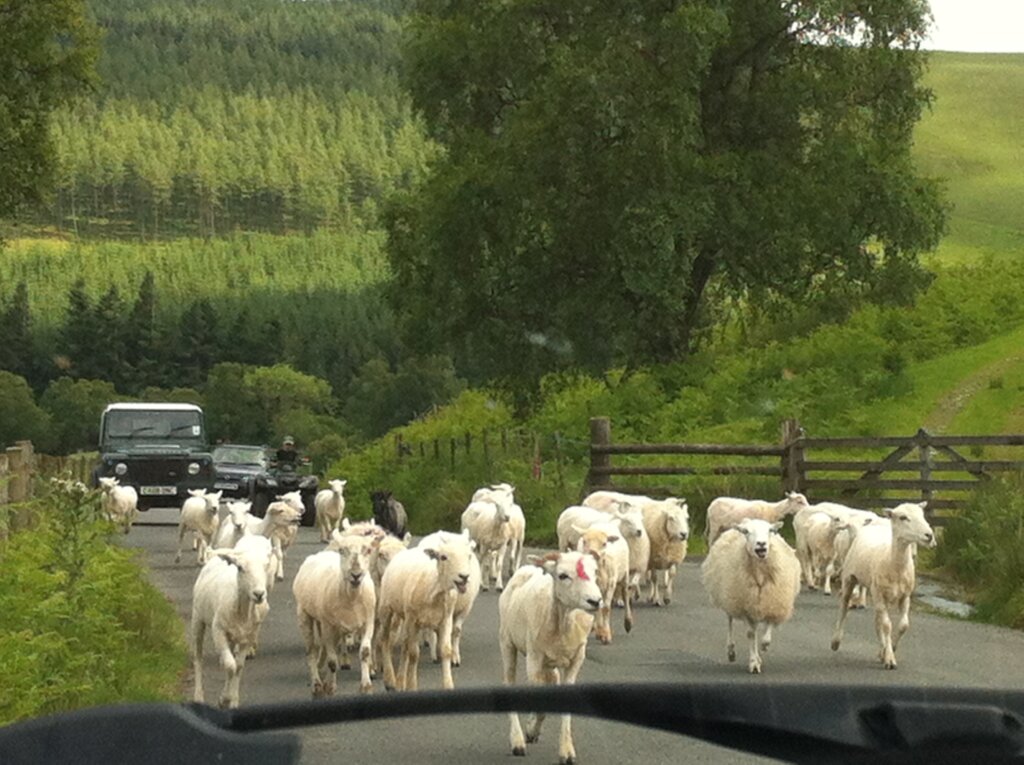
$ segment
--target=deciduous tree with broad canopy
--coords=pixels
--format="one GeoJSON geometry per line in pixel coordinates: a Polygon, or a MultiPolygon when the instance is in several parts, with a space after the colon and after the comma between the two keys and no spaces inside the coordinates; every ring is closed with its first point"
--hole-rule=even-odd
{"type": "Polygon", "coordinates": [[[476,379],[530,377],[566,364],[597,369],[678,359],[690,352],[723,303],[734,298],[797,298],[838,288],[870,290],[885,282],[904,298],[920,280],[919,254],[936,246],[946,219],[938,185],[917,174],[910,154],[913,127],[932,96],[920,83],[926,60],[918,49],[931,21],[926,0],[620,0],[420,0],[414,7],[406,43],[408,85],[433,134],[447,149],[422,187],[395,200],[387,214],[396,303],[405,314],[413,341],[455,355],[460,371],[476,379]]]}

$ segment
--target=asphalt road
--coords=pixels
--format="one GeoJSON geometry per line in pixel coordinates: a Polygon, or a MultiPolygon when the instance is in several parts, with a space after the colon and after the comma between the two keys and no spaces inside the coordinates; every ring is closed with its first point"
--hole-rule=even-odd
{"type": "MultiPolygon", "coordinates": [[[[793,619],[778,629],[761,677],[746,674],[746,636],[737,629],[737,664],[728,664],[725,654],[725,616],[710,606],[699,582],[699,562],[687,560],[679,570],[674,603],[663,609],[641,605],[634,611],[636,624],[631,635],[622,632],[622,610],[613,611],[614,642],[607,647],[591,641],[580,682],[629,682],[722,681],[763,684],[775,681],[818,683],[1015,688],[1024,687],[1024,633],[925,613],[915,606],[909,631],[901,644],[897,671],[886,671],[879,665],[871,611],[852,613],[841,651],[831,652],[829,645],[837,607],[836,599],[810,592],[801,593],[793,619]]],[[[526,760],[513,760],[508,746],[508,716],[491,714],[460,717],[434,717],[313,727],[301,731],[304,763],[436,763],[446,765],[488,762],[557,763],[558,718],[549,716],[539,742],[529,747],[526,760]]],[[[271,610],[263,629],[259,655],[247,663],[241,685],[242,704],[309,699],[310,692],[303,648],[296,621],[290,583],[304,557],[320,549],[316,530],[303,528],[285,563],[286,580],[277,584],[270,597],[271,610]]],[[[573,722],[576,751],[580,763],[762,763],[766,760],[669,734],[577,716],[573,722]]],[[[157,510],[145,513],[125,541],[128,546],[142,548],[155,584],[172,599],[186,624],[190,615],[192,586],[198,570],[190,546],[179,565],[173,562],[177,529],[152,524],[177,520],[177,510],[157,510]]],[[[466,623],[462,646],[463,664],[454,670],[456,688],[491,686],[501,683],[501,662],[497,644],[497,594],[492,591],[481,593],[466,623]]],[[[224,680],[207,637],[205,673],[207,701],[215,704],[224,680]]],[[[440,668],[428,662],[421,665],[420,688],[440,689],[440,668]]],[[[339,673],[339,693],[357,693],[358,669],[339,673]]],[[[183,695],[191,698],[191,671],[183,695]]],[[[378,679],[373,692],[384,692],[378,679]]]]}

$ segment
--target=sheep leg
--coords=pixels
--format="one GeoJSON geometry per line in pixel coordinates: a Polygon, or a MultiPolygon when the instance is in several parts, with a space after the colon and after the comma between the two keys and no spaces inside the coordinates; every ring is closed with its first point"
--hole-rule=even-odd
{"type": "Polygon", "coordinates": [[[666,605],[670,604],[672,600],[674,592],[674,584],[677,572],[677,568],[675,564],[672,564],[664,575],[664,579],[666,594],[664,600],[666,605]]]}
{"type": "Polygon", "coordinates": [[[733,636],[734,621],[732,615],[727,615],[728,624],[727,629],[727,656],[729,662],[735,662],[736,656],[734,634],[733,636]]]}
{"type": "MultiPolygon", "coordinates": [[[[571,723],[571,715],[562,715],[559,748],[559,765],[572,765],[576,760],[576,754],[572,738],[571,723]]],[[[585,650],[581,649],[577,653],[572,662],[565,672],[565,683],[571,685],[575,684],[585,656],[585,650]]],[[[558,677],[556,669],[556,682],[558,677]]]]}
{"type": "Polygon", "coordinates": [[[900,612],[900,616],[892,643],[893,652],[895,653],[901,638],[906,633],[909,628],[909,614],[911,598],[909,593],[907,593],[898,600],[898,607],[900,612]]]}
{"type": "Polygon", "coordinates": [[[829,596],[832,594],[831,583],[835,570],[835,558],[833,557],[828,559],[824,567],[823,580],[823,593],[829,596]]]}
{"type": "Polygon", "coordinates": [[[767,652],[772,642],[772,635],[773,625],[769,623],[765,624],[761,623],[764,628],[760,642],[760,650],[763,652],[767,652]]]}
{"type": "Polygon", "coordinates": [[[404,644],[399,674],[401,684],[399,690],[410,690],[414,691],[418,689],[418,664],[420,653],[418,630],[411,624],[405,624],[404,644]]]}
{"type": "Polygon", "coordinates": [[[456,597],[454,592],[449,594],[445,607],[444,615],[438,635],[438,647],[441,659],[442,689],[454,689],[454,683],[452,673],[452,653],[453,614],[456,597]]]}
{"type": "Polygon", "coordinates": [[[434,664],[439,664],[441,660],[438,649],[438,644],[437,630],[429,629],[423,631],[423,639],[424,645],[427,649],[427,653],[434,664]]]}
{"type": "Polygon", "coordinates": [[[176,555],[174,561],[176,563],[180,562],[181,556],[181,550],[184,536],[186,532],[186,527],[183,521],[179,523],[178,534],[178,545],[176,555]]]}
{"type": "Polygon", "coordinates": [[[240,703],[240,683],[242,674],[246,661],[246,657],[249,645],[236,645],[233,653],[236,663],[235,670],[228,674],[221,698],[220,705],[223,708],[237,708],[240,703]]]}
{"type": "Polygon", "coordinates": [[[203,669],[202,662],[205,633],[205,623],[193,615],[191,629],[191,636],[190,645],[193,661],[194,684],[193,702],[204,703],[203,682],[203,669]]]}
{"type": "Polygon", "coordinates": [[[313,618],[301,611],[298,616],[299,628],[305,644],[307,667],[309,672],[313,698],[317,698],[323,694],[322,680],[319,671],[319,658],[320,652],[318,642],[316,638],[316,630],[313,618]]]}
{"type": "Polygon", "coordinates": [[[626,633],[631,632],[633,625],[633,616],[631,600],[629,594],[628,579],[624,579],[616,586],[623,598],[625,610],[624,623],[624,629],[626,633]]]}
{"type": "Polygon", "coordinates": [[[213,628],[213,640],[216,652],[220,658],[220,663],[226,674],[226,682],[220,700],[220,706],[224,708],[228,707],[231,701],[229,691],[232,679],[237,671],[238,665],[233,649],[225,632],[221,629],[213,628]]]}
{"type": "Polygon", "coordinates": [[[762,671],[762,659],[759,649],[759,638],[760,624],[748,620],[749,658],[748,669],[751,674],[760,674],[762,671]]]}
{"type": "MultiPolygon", "coordinates": [[[[515,685],[517,669],[518,652],[513,644],[502,641],[501,648],[503,667],[503,683],[506,687],[515,685]]],[[[526,743],[518,713],[513,711],[509,713],[510,725],[510,744],[513,756],[526,756],[526,743]]]]}
{"type": "Polygon", "coordinates": [[[464,619],[464,615],[457,618],[453,618],[452,631],[452,666],[457,667],[461,666],[461,642],[462,630],[464,619]]]}
{"type": "Polygon", "coordinates": [[[882,597],[879,597],[875,604],[875,616],[876,632],[880,642],[880,659],[886,669],[895,669],[896,665],[892,637],[892,625],[887,605],[882,597]]]}
{"type": "Polygon", "coordinates": [[[842,580],[840,595],[840,608],[839,617],[835,626],[831,644],[832,651],[836,651],[839,649],[844,633],[845,622],[847,618],[853,596],[853,592],[857,584],[856,578],[851,577],[847,577],[842,580]]]}
{"type": "Polygon", "coordinates": [[[509,541],[505,540],[497,551],[495,569],[496,577],[495,590],[501,592],[504,588],[504,571],[506,555],[509,541]]]}
{"type": "Polygon", "coordinates": [[[360,659],[360,691],[364,693],[368,693],[372,691],[371,673],[373,654],[373,646],[374,624],[372,617],[367,622],[363,629],[360,641],[359,655],[360,659]]]}
{"type": "MultiPolygon", "coordinates": [[[[543,656],[527,654],[527,678],[530,683],[536,685],[546,684],[548,678],[548,672],[543,665],[543,656]]],[[[539,738],[542,724],[545,718],[545,713],[532,713],[528,720],[526,732],[526,743],[535,743],[539,738]]]]}
{"type": "Polygon", "coordinates": [[[798,546],[795,552],[800,563],[803,580],[810,590],[816,589],[814,579],[813,572],[808,552],[804,546],[798,546]]]}
{"type": "Polygon", "coordinates": [[[389,691],[397,689],[393,658],[393,652],[394,634],[396,626],[394,616],[389,610],[380,616],[381,623],[380,651],[383,668],[385,690],[389,691]]]}
{"type": "Polygon", "coordinates": [[[279,538],[275,537],[272,541],[272,547],[276,562],[275,578],[279,581],[283,581],[284,577],[283,568],[283,562],[284,552],[279,538]]]}

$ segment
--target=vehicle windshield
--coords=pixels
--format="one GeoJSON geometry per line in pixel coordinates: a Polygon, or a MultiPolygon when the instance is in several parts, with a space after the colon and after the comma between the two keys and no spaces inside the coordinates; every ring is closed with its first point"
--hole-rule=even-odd
{"type": "Polygon", "coordinates": [[[265,450],[261,447],[231,446],[219,446],[214,449],[212,454],[214,462],[218,464],[249,465],[257,465],[261,467],[267,467],[268,459],[265,450]]]}
{"type": "Polygon", "coordinates": [[[199,412],[192,410],[112,410],[106,414],[103,430],[103,447],[128,446],[141,443],[182,444],[202,444],[205,440],[202,416],[199,412]]]}

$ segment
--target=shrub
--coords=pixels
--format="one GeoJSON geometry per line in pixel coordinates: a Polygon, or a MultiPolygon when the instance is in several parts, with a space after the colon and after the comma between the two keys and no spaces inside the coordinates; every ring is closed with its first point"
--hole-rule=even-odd
{"type": "Polygon", "coordinates": [[[36,503],[37,526],[7,539],[0,548],[0,612],[5,616],[0,631],[0,665],[3,669],[4,692],[0,698],[0,724],[87,706],[126,701],[171,700],[179,696],[179,676],[185,664],[184,629],[171,604],[147,580],[133,553],[109,543],[112,526],[99,519],[96,494],[63,482],[36,503]]]}

